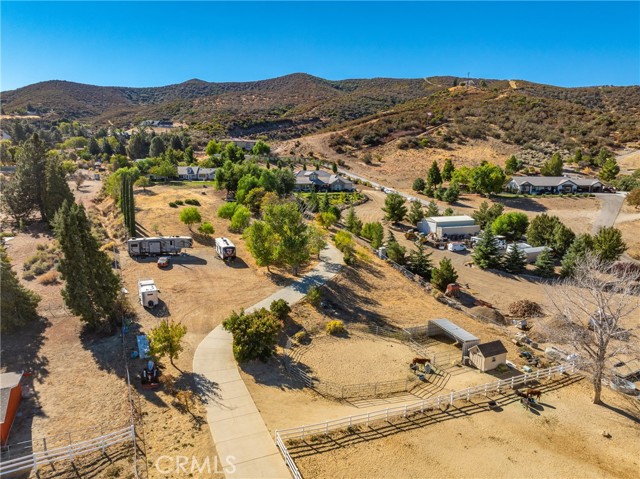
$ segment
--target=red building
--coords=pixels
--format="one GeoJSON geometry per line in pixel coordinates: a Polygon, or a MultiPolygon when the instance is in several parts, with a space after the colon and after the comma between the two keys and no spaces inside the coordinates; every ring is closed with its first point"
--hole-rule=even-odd
{"type": "Polygon", "coordinates": [[[0,376],[0,413],[1,417],[0,432],[1,445],[5,446],[21,399],[22,393],[20,382],[23,373],[2,373],[0,376]]]}

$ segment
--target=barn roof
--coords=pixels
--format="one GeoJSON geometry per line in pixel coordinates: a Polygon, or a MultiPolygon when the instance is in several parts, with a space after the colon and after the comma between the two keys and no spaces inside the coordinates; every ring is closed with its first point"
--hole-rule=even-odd
{"type": "Polygon", "coordinates": [[[507,353],[507,350],[503,344],[500,340],[497,340],[490,342],[476,345],[481,355],[486,358],[487,357],[498,356],[496,355],[507,353]]]}
{"type": "Polygon", "coordinates": [[[447,319],[441,318],[443,319],[436,319],[428,321],[436,325],[442,330],[454,336],[461,342],[468,342],[479,341],[479,339],[470,333],[447,319]]]}

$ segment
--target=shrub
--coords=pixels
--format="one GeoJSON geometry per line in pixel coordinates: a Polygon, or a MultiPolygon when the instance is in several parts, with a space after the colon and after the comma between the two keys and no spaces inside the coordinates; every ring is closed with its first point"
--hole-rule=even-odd
{"type": "Polygon", "coordinates": [[[200,202],[196,199],[187,199],[183,202],[185,202],[185,204],[195,206],[201,206],[200,202]]]}
{"type": "Polygon", "coordinates": [[[333,320],[329,322],[328,322],[326,326],[326,332],[331,335],[338,335],[343,334],[347,331],[346,330],[342,321],[338,320],[333,320]]]}
{"type": "Polygon", "coordinates": [[[316,286],[312,286],[309,290],[306,296],[307,301],[312,305],[316,307],[320,304],[321,298],[321,294],[320,289],[316,286]]]}
{"type": "Polygon", "coordinates": [[[52,270],[45,273],[40,276],[38,281],[42,284],[45,285],[50,285],[57,284],[59,281],[59,274],[56,270],[52,270]]]}
{"type": "Polygon", "coordinates": [[[174,202],[176,205],[180,205],[180,206],[184,205],[184,201],[182,200],[177,200],[174,202]]]}
{"type": "Polygon", "coordinates": [[[200,233],[206,236],[210,236],[210,235],[214,234],[215,230],[213,226],[210,222],[204,222],[199,226],[198,231],[200,233]]]}
{"type": "Polygon", "coordinates": [[[226,219],[231,219],[233,216],[238,206],[238,204],[234,202],[230,202],[223,205],[218,209],[217,213],[218,217],[226,219]]]}
{"type": "Polygon", "coordinates": [[[309,342],[310,337],[306,330],[302,329],[293,335],[293,340],[300,344],[305,344],[309,342]]]}
{"type": "Polygon", "coordinates": [[[291,310],[289,305],[286,300],[282,299],[278,299],[273,301],[270,306],[270,311],[274,316],[283,321],[290,314],[291,310]]]}
{"type": "Polygon", "coordinates": [[[177,208],[178,206],[175,202],[171,202],[167,204],[172,208],[177,208]]]}
{"type": "Polygon", "coordinates": [[[439,264],[439,267],[432,270],[431,279],[431,284],[437,289],[441,291],[445,291],[448,284],[455,283],[459,276],[453,267],[450,258],[443,258],[439,264]]]}

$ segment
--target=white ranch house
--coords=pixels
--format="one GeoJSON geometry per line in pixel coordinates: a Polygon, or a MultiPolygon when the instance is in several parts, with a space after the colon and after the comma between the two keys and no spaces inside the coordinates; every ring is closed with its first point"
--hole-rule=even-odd
{"type": "Polygon", "coordinates": [[[182,180],[190,180],[188,181],[197,180],[203,181],[206,180],[213,180],[215,177],[215,168],[206,168],[195,166],[180,166],[177,168],[178,178],[182,180]]]}
{"type": "Polygon", "coordinates": [[[319,170],[301,170],[295,173],[295,178],[296,182],[294,188],[295,191],[328,191],[332,192],[349,191],[354,191],[355,187],[351,181],[345,178],[319,170]]]}
{"type": "Polygon", "coordinates": [[[536,176],[523,176],[521,177],[513,177],[507,186],[507,190],[518,193],[525,194],[548,194],[592,192],[598,192],[602,191],[603,185],[599,180],[587,178],[554,177],[536,176]]]}

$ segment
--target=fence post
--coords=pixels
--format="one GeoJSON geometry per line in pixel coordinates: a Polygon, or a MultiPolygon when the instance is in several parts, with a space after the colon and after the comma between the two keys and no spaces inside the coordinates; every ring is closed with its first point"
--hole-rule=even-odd
{"type": "Polygon", "coordinates": [[[484,394],[486,398],[488,395],[488,388],[487,384],[485,384],[484,389],[484,394]]]}
{"type": "Polygon", "coordinates": [[[513,390],[514,386],[514,377],[512,377],[511,380],[511,387],[513,390]]]}
{"type": "Polygon", "coordinates": [[[467,393],[466,400],[469,401],[470,397],[470,388],[467,388],[467,393]]]}
{"type": "Polygon", "coordinates": [[[33,467],[34,471],[37,471],[38,462],[37,461],[37,456],[34,452],[32,455],[33,461],[33,467]]]}
{"type": "Polygon", "coordinates": [[[328,422],[325,422],[325,435],[328,435],[328,422]]]}
{"type": "Polygon", "coordinates": [[[370,413],[367,413],[367,424],[366,422],[367,427],[369,427],[370,413]]]}
{"type": "Polygon", "coordinates": [[[452,405],[453,401],[453,392],[451,392],[450,395],[449,405],[452,405]]]}
{"type": "Polygon", "coordinates": [[[43,438],[43,449],[46,453],[47,449],[47,445],[46,438],[43,438]]]}
{"type": "Polygon", "coordinates": [[[386,421],[389,422],[389,410],[387,407],[386,412],[386,421]]]}
{"type": "Polygon", "coordinates": [[[403,416],[405,419],[407,416],[408,406],[406,403],[405,406],[403,416]]]}
{"type": "Polygon", "coordinates": [[[301,439],[304,439],[305,433],[304,426],[302,426],[301,437],[301,439]]]}

